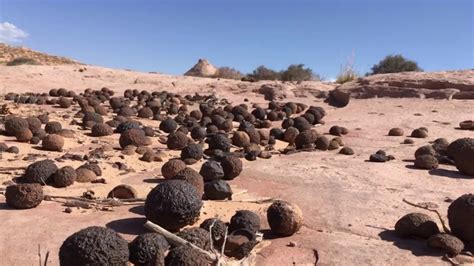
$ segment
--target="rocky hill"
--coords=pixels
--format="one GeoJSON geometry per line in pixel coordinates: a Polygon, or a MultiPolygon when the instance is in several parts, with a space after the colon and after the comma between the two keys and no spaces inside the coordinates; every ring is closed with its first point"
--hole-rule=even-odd
{"type": "Polygon", "coordinates": [[[218,72],[218,68],[217,68],[211,64],[208,60],[204,59],[199,59],[197,63],[183,75],[187,76],[206,77],[214,77],[218,72]]]}
{"type": "Polygon", "coordinates": [[[0,43],[0,65],[3,65],[17,58],[26,58],[35,60],[36,63],[42,65],[68,65],[73,64],[75,65],[80,63],[74,60],[65,57],[57,56],[50,55],[32,50],[28,48],[11,46],[6,44],[0,43]]]}

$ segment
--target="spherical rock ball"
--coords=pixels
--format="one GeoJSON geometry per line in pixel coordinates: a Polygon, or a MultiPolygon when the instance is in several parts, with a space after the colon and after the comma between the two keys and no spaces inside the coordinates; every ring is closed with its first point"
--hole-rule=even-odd
{"type": "Polygon", "coordinates": [[[456,236],[467,243],[474,243],[474,194],[465,194],[453,201],[448,208],[448,215],[449,225],[451,229],[452,234],[456,236]]]}
{"type": "Polygon", "coordinates": [[[429,170],[438,168],[438,160],[432,155],[427,154],[416,157],[414,164],[415,166],[416,167],[420,169],[424,169],[429,170]]]}
{"type": "Polygon", "coordinates": [[[62,124],[56,121],[51,121],[46,123],[45,128],[46,133],[51,134],[52,134],[56,133],[62,129],[62,124]]]}
{"type": "Polygon", "coordinates": [[[233,194],[232,190],[230,186],[225,180],[220,179],[216,179],[211,181],[204,184],[204,192],[207,199],[212,200],[219,200],[232,199],[232,194],[233,194]]]}
{"type": "Polygon", "coordinates": [[[419,128],[414,130],[413,130],[411,134],[411,137],[418,138],[424,138],[428,137],[428,131],[423,128],[419,128]]]}
{"type": "Polygon", "coordinates": [[[22,142],[28,142],[33,138],[33,134],[30,129],[26,128],[21,128],[23,129],[18,130],[15,135],[17,141],[22,142]]]}
{"type": "Polygon", "coordinates": [[[221,134],[215,134],[209,138],[209,149],[214,150],[216,149],[221,150],[225,152],[229,152],[231,147],[231,141],[225,135],[221,134]]]}
{"type": "Polygon", "coordinates": [[[167,240],[161,235],[157,233],[145,233],[140,235],[139,235],[129,244],[130,260],[134,265],[164,265],[165,254],[170,246],[167,240]]]}
{"type": "Polygon", "coordinates": [[[197,161],[203,158],[203,149],[201,145],[197,144],[189,144],[189,145],[182,149],[181,152],[181,156],[180,154],[181,159],[185,161],[187,163],[189,163],[190,159],[192,161],[197,161]]]}
{"type": "Polygon", "coordinates": [[[116,186],[108,193],[107,198],[127,199],[132,199],[137,198],[137,194],[138,194],[134,187],[131,186],[127,184],[121,184],[116,186]]]}
{"type": "Polygon", "coordinates": [[[474,176],[474,138],[462,138],[453,142],[448,146],[447,153],[450,157],[454,159],[454,163],[458,170],[464,174],[471,176],[474,176]]]}
{"type": "Polygon", "coordinates": [[[28,121],[27,120],[20,117],[14,116],[12,116],[7,118],[4,125],[5,125],[5,129],[6,135],[11,136],[15,136],[17,132],[23,129],[28,129],[29,127],[28,121]]]}
{"type": "Polygon", "coordinates": [[[76,181],[80,183],[87,183],[92,181],[96,179],[97,177],[97,176],[93,171],[83,167],[80,167],[76,169],[76,175],[77,173],[76,181]]]}
{"type": "Polygon", "coordinates": [[[43,185],[49,183],[50,179],[55,174],[58,169],[58,168],[54,162],[55,161],[49,160],[41,160],[43,161],[38,161],[33,163],[29,165],[25,171],[24,178],[26,182],[33,183],[38,183],[43,185]]]}
{"type": "Polygon", "coordinates": [[[202,165],[199,173],[203,176],[205,182],[210,181],[217,179],[220,179],[224,177],[224,172],[223,168],[219,162],[212,160],[208,160],[202,165]]]}
{"type": "Polygon", "coordinates": [[[230,155],[231,156],[226,156],[222,159],[221,164],[224,171],[224,179],[229,180],[231,180],[239,176],[242,171],[243,164],[242,161],[238,157],[230,155]]]}
{"type": "Polygon", "coordinates": [[[249,210],[238,210],[231,218],[229,227],[229,231],[231,232],[235,230],[242,229],[247,229],[255,233],[256,232],[260,230],[260,220],[259,215],[249,210]]]}
{"type": "Polygon", "coordinates": [[[388,135],[391,136],[403,136],[404,134],[404,130],[401,128],[393,128],[389,130],[388,135]]]}
{"type": "Polygon", "coordinates": [[[301,227],[303,223],[303,218],[302,211],[297,206],[292,204],[288,202],[278,200],[273,203],[267,210],[267,220],[269,224],[272,231],[277,234],[285,236],[290,236],[297,232],[301,227]]]}
{"type": "Polygon", "coordinates": [[[233,136],[232,139],[232,144],[239,147],[245,147],[249,145],[250,143],[250,138],[248,134],[246,132],[242,131],[236,131],[233,136]]]}
{"type": "Polygon", "coordinates": [[[423,238],[428,238],[433,235],[439,233],[439,229],[434,219],[427,215],[422,213],[409,213],[398,220],[395,226],[395,232],[398,236],[403,237],[417,236],[423,238]]]}
{"type": "Polygon", "coordinates": [[[202,196],[204,192],[204,184],[203,177],[195,170],[191,168],[187,167],[180,171],[174,176],[170,179],[179,180],[183,180],[191,184],[197,189],[198,193],[202,196]]]}
{"type": "Polygon", "coordinates": [[[111,229],[103,227],[92,226],[81,230],[73,234],[67,238],[60,247],[59,254],[60,265],[69,266],[92,265],[128,265],[129,255],[128,243],[121,236],[111,229]]]}
{"type": "Polygon", "coordinates": [[[159,128],[160,130],[165,132],[166,133],[171,133],[175,131],[177,129],[178,125],[174,119],[168,118],[160,123],[159,128]]]}
{"type": "Polygon", "coordinates": [[[42,146],[44,150],[52,151],[56,151],[60,152],[63,150],[64,144],[64,139],[62,136],[55,134],[49,134],[42,139],[42,146]]]}
{"type": "Polygon", "coordinates": [[[168,180],[155,187],[147,196],[145,203],[145,215],[147,219],[154,223],[159,225],[168,230],[174,232],[178,231],[185,226],[193,224],[199,217],[202,204],[201,196],[193,185],[183,180],[168,180]]]}
{"type": "Polygon", "coordinates": [[[464,243],[458,238],[452,235],[444,233],[439,233],[441,234],[436,234],[430,237],[427,242],[428,246],[432,247],[433,248],[440,249],[447,253],[451,256],[455,256],[462,252],[463,249],[464,251],[464,243]]]}
{"type": "Polygon", "coordinates": [[[56,172],[53,176],[54,185],[57,187],[66,187],[73,184],[75,181],[77,177],[77,175],[76,171],[73,167],[69,166],[64,166],[56,171],[56,172]]]}
{"type": "Polygon", "coordinates": [[[27,183],[23,184],[10,185],[6,188],[5,195],[7,205],[16,209],[26,209],[33,208],[37,206],[42,202],[43,198],[43,190],[41,185],[37,183],[27,183]]]}
{"type": "Polygon", "coordinates": [[[181,150],[187,146],[189,142],[189,139],[185,133],[178,131],[173,133],[172,133],[168,136],[167,143],[167,147],[172,150],[181,150]]]}
{"type": "Polygon", "coordinates": [[[211,249],[211,243],[210,241],[209,232],[199,227],[193,227],[189,228],[186,228],[176,234],[183,239],[197,246],[202,249],[210,251],[211,249]]]}
{"type": "Polygon", "coordinates": [[[213,231],[212,232],[211,234],[213,238],[213,241],[218,243],[222,240],[224,239],[226,231],[227,231],[227,225],[221,220],[217,218],[208,218],[201,223],[200,226],[202,228],[209,232],[213,231]]]}
{"type": "Polygon", "coordinates": [[[172,248],[167,255],[165,259],[165,265],[170,265],[191,266],[209,266],[210,264],[203,254],[199,252],[187,245],[183,245],[178,247],[172,248]]]}
{"type": "Polygon", "coordinates": [[[104,124],[96,123],[98,124],[94,124],[94,125],[91,129],[91,135],[95,137],[108,136],[113,134],[113,130],[108,124],[104,124]]]}
{"type": "Polygon", "coordinates": [[[186,165],[182,160],[178,159],[173,159],[168,161],[162,166],[161,171],[162,174],[165,179],[170,179],[174,176],[179,172],[185,168],[186,168],[186,165]]]}
{"type": "Polygon", "coordinates": [[[133,145],[137,147],[143,146],[147,146],[151,144],[151,140],[146,136],[144,131],[141,129],[136,128],[132,128],[132,129],[125,130],[120,136],[119,141],[120,146],[123,148],[129,145],[133,145]]]}

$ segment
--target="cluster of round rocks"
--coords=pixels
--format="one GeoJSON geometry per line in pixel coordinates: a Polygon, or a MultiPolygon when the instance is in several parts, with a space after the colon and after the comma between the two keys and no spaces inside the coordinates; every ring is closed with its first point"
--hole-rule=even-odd
{"type": "MultiPolygon", "coordinates": [[[[242,259],[250,253],[257,243],[257,232],[261,229],[260,217],[256,213],[246,210],[239,210],[231,217],[230,222],[226,223],[217,218],[210,218],[203,221],[199,227],[190,227],[182,229],[185,224],[194,223],[198,218],[201,205],[196,189],[187,182],[180,180],[169,180],[159,185],[147,196],[147,204],[151,204],[152,201],[161,200],[147,207],[147,218],[173,232],[183,239],[206,251],[219,250],[223,249],[226,256],[242,259]],[[150,207],[153,213],[153,217],[149,217],[150,207]]],[[[63,243],[59,251],[60,265],[98,265],[103,264],[126,265],[129,261],[135,265],[207,265],[211,263],[203,255],[187,245],[174,246],[161,235],[156,233],[146,233],[138,235],[130,244],[114,231],[103,227],[92,226],[81,230],[71,235],[63,243]]],[[[287,202],[281,201],[275,201],[267,210],[267,220],[273,233],[280,236],[291,236],[301,228],[303,217],[299,208],[287,202]]]]}
{"type": "Polygon", "coordinates": [[[432,144],[423,146],[417,149],[414,154],[415,158],[414,164],[416,168],[429,170],[438,168],[439,164],[454,164],[460,172],[466,175],[474,176],[474,138],[464,138],[458,139],[450,143],[444,138],[437,138],[432,144]]]}
{"type": "Polygon", "coordinates": [[[97,164],[89,163],[84,164],[75,169],[70,166],[65,166],[59,169],[53,160],[42,160],[30,164],[26,169],[24,174],[18,179],[18,183],[13,185],[7,186],[5,195],[7,204],[12,207],[18,209],[24,209],[33,208],[39,205],[43,199],[43,185],[49,185],[60,188],[69,186],[76,182],[80,182],[81,183],[94,181],[97,177],[102,175],[102,170],[97,164]]]}
{"type": "Polygon", "coordinates": [[[474,228],[472,225],[474,221],[474,194],[465,194],[453,201],[448,208],[448,216],[450,232],[441,232],[435,220],[429,215],[422,213],[409,213],[398,220],[395,225],[395,233],[401,238],[414,237],[426,239],[428,246],[433,248],[442,250],[451,256],[454,256],[462,252],[466,246],[471,246],[474,242],[474,228]]]}
{"type": "Polygon", "coordinates": [[[14,115],[6,116],[4,125],[5,127],[3,134],[7,136],[14,136],[18,142],[26,142],[32,144],[39,144],[41,141],[41,146],[44,150],[62,152],[65,142],[64,138],[71,138],[75,136],[73,130],[63,129],[61,123],[54,121],[49,121],[49,116],[45,113],[36,117],[32,116],[25,118],[14,115]]]}

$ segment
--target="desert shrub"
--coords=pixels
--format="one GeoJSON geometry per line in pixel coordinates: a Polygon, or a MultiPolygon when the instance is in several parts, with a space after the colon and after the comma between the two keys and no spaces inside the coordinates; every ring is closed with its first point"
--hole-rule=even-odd
{"type": "Polygon", "coordinates": [[[232,79],[241,79],[243,76],[243,74],[239,71],[233,68],[229,67],[220,67],[218,70],[217,75],[216,73],[215,78],[232,79]]]}
{"type": "Polygon", "coordinates": [[[5,65],[9,66],[26,65],[36,65],[38,64],[34,59],[22,57],[18,57],[20,58],[16,58],[6,63],[8,64],[5,65]]]}
{"type": "Polygon", "coordinates": [[[358,76],[354,68],[354,53],[352,56],[347,59],[346,63],[342,66],[341,67],[340,73],[338,75],[336,79],[336,83],[342,84],[355,80],[358,76]]]}
{"type": "Polygon", "coordinates": [[[247,75],[250,78],[257,80],[281,80],[281,73],[261,65],[262,66],[257,67],[252,73],[247,75]]]}
{"type": "Polygon", "coordinates": [[[413,71],[423,71],[416,62],[405,58],[401,55],[390,55],[387,56],[377,64],[372,67],[372,72],[368,75],[378,74],[389,73],[393,73],[413,71]]]}
{"type": "Polygon", "coordinates": [[[304,64],[291,64],[287,69],[287,70],[282,71],[281,76],[281,80],[284,81],[304,81],[318,79],[317,75],[313,74],[313,71],[309,68],[304,68],[304,64]]]}

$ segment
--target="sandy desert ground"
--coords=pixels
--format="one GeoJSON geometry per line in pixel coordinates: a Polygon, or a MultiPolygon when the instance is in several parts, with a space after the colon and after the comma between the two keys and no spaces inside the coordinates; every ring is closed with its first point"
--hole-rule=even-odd
{"type": "MultiPolygon", "coordinates": [[[[442,259],[443,254],[429,249],[423,241],[397,238],[392,231],[395,223],[401,216],[414,211],[435,215],[408,205],[401,200],[433,203],[445,216],[449,201],[471,191],[474,180],[458,172],[454,166],[441,165],[437,170],[413,170],[414,150],[442,136],[450,141],[463,137],[474,137],[474,131],[457,130],[459,122],[474,118],[474,106],[470,100],[444,100],[405,98],[354,99],[344,108],[331,107],[309,93],[302,98],[290,93],[285,100],[320,106],[326,110],[325,124],[315,128],[321,133],[327,134],[331,126],[337,125],[349,128],[349,133],[343,137],[345,145],[354,149],[355,154],[351,156],[341,155],[334,151],[301,152],[288,155],[275,155],[270,159],[259,159],[255,161],[244,161],[244,170],[238,178],[230,182],[235,192],[244,191],[229,202],[206,201],[200,219],[217,215],[225,220],[229,219],[235,210],[243,208],[258,211],[267,237],[255,258],[255,265],[313,265],[317,260],[319,265],[352,265],[357,264],[386,265],[420,265],[449,264],[442,259]],[[284,238],[273,238],[268,232],[265,215],[267,204],[243,203],[238,200],[276,197],[298,204],[304,213],[304,226],[296,235],[284,238]],[[412,145],[400,144],[407,137],[391,137],[386,134],[393,127],[403,128],[407,136],[414,128],[423,127],[429,128],[429,138],[415,139],[412,145]],[[384,163],[367,162],[370,155],[380,149],[385,150],[397,159],[384,163]],[[296,242],[296,247],[290,247],[289,242],[296,242]]],[[[45,201],[36,208],[27,210],[13,210],[6,206],[4,197],[0,195],[0,256],[2,265],[33,265],[38,263],[38,244],[44,254],[50,250],[49,265],[58,265],[58,248],[67,236],[89,225],[102,225],[114,229],[129,240],[145,230],[142,226],[145,220],[142,206],[121,206],[108,211],[74,209],[70,214],[64,212],[64,206],[56,202],[45,201]]],[[[253,92],[263,83],[244,83],[236,81],[171,76],[86,66],[87,71],[79,72],[83,66],[28,66],[8,67],[0,66],[0,92],[47,92],[52,88],[62,87],[80,92],[87,88],[99,89],[105,86],[121,95],[125,89],[166,90],[184,94],[191,93],[214,94],[233,103],[242,103],[245,97],[252,103],[267,105],[262,95],[253,92]]],[[[62,121],[65,127],[75,130],[76,138],[66,140],[65,152],[82,153],[104,145],[113,147],[105,153],[111,156],[100,162],[107,184],[75,184],[66,188],[45,187],[45,194],[79,196],[87,189],[93,189],[98,196],[104,196],[117,184],[126,183],[134,186],[142,198],[161,180],[160,171],[163,162],[148,163],[138,160],[139,154],[121,159],[117,141],[118,135],[103,137],[94,143],[86,130],[79,130],[77,125],[68,125],[62,115],[75,113],[73,108],[61,109],[50,106],[20,105],[16,108],[9,102],[13,114],[31,115],[49,112],[52,120],[62,121]],[[127,173],[112,167],[112,162],[121,161],[135,170],[127,173]]],[[[29,144],[19,143],[12,137],[0,136],[0,142],[18,146],[21,152],[16,155],[4,153],[1,159],[2,166],[26,166],[29,162],[22,160],[29,154],[36,154],[43,158],[58,158],[64,153],[47,152],[29,144]]],[[[316,89],[328,92],[334,85],[314,82],[290,86],[290,90],[316,89]]],[[[164,159],[178,155],[168,150],[154,138],[152,147],[163,148],[164,159]]],[[[20,175],[21,171],[0,175],[0,183],[20,175]]],[[[157,127],[159,122],[138,118],[142,123],[157,127]]],[[[82,162],[68,160],[57,164],[79,166],[82,162]]],[[[279,142],[276,147],[286,147],[285,143],[279,142]]],[[[198,170],[202,162],[191,166],[198,170]]]]}

